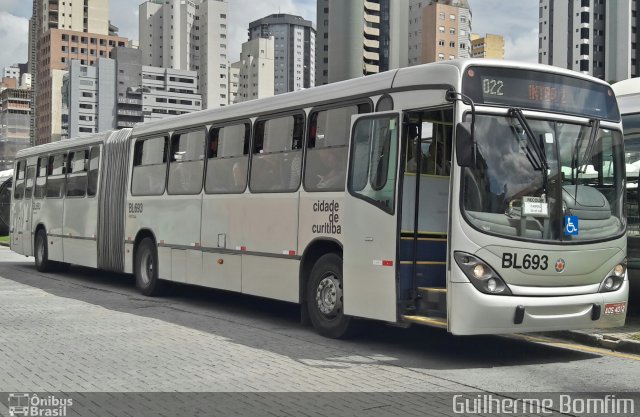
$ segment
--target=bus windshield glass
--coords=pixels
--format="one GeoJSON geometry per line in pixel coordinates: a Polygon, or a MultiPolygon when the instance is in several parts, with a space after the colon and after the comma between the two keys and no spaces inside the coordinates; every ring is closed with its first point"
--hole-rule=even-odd
{"type": "Polygon", "coordinates": [[[621,132],[600,128],[598,123],[584,125],[537,119],[519,119],[512,116],[476,115],[475,138],[477,146],[475,167],[463,168],[462,208],[468,221],[478,229],[487,233],[529,240],[554,241],[591,241],[618,237],[624,230],[623,204],[624,162],[621,132]]]}

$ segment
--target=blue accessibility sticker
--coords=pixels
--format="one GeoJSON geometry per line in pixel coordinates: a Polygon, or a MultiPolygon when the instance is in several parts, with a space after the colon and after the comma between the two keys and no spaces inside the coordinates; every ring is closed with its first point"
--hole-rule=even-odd
{"type": "Polygon", "coordinates": [[[573,236],[577,236],[579,232],[579,221],[577,216],[565,216],[564,227],[564,234],[566,235],[573,236]]]}

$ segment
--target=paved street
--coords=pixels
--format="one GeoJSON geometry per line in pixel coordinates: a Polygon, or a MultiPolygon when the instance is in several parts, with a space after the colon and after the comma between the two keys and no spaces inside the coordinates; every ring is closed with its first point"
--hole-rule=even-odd
{"type": "MultiPolygon", "coordinates": [[[[311,328],[300,325],[297,306],[201,288],[175,287],[171,296],[155,299],[139,296],[131,277],[75,268],[65,273],[41,274],[36,271],[32,261],[1,248],[0,256],[0,392],[244,392],[248,393],[379,392],[400,392],[570,392],[637,391],[640,384],[640,357],[546,339],[531,339],[496,337],[455,337],[438,330],[421,327],[402,329],[376,323],[366,323],[360,335],[348,342],[325,339],[315,334],[311,328]]],[[[354,407],[361,411],[372,400],[364,397],[354,401],[354,407]]],[[[414,405],[413,411],[421,410],[418,396],[403,402],[414,405]]],[[[450,397],[445,395],[441,406],[451,414],[450,397]]]]}

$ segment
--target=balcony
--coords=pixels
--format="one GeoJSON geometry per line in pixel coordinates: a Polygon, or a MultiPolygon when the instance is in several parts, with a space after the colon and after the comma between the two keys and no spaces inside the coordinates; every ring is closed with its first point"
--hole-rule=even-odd
{"type": "Polygon", "coordinates": [[[377,40],[373,40],[365,38],[363,43],[365,47],[373,49],[379,49],[380,45],[379,41],[377,40]]]}
{"type": "Polygon", "coordinates": [[[380,29],[376,28],[365,26],[364,28],[364,32],[365,34],[370,36],[379,37],[380,33],[380,29]]]}
{"type": "Polygon", "coordinates": [[[117,112],[118,115],[123,116],[143,117],[143,112],[140,110],[134,110],[118,109],[117,112]]]}
{"type": "Polygon", "coordinates": [[[364,2],[364,6],[365,10],[380,12],[380,5],[379,3],[375,3],[365,0],[364,2]]]}
{"type": "Polygon", "coordinates": [[[126,121],[117,120],[117,128],[132,128],[139,122],[126,121]]]}
{"type": "Polygon", "coordinates": [[[364,15],[364,20],[367,22],[375,24],[380,24],[380,18],[379,16],[366,13],[364,15]]]}
{"type": "Polygon", "coordinates": [[[142,100],[140,99],[132,99],[128,98],[118,97],[117,102],[120,104],[129,104],[142,105],[142,100]]]}
{"type": "Polygon", "coordinates": [[[364,52],[363,50],[363,56],[365,60],[370,61],[374,61],[378,62],[380,58],[379,57],[379,53],[375,52],[370,52],[365,50],[364,52]]]}

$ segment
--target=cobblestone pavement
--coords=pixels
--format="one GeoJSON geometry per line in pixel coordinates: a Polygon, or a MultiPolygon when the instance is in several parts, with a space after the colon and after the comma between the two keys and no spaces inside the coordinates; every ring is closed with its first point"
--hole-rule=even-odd
{"type": "MultiPolygon", "coordinates": [[[[377,323],[365,323],[361,334],[350,341],[329,340],[316,335],[311,328],[299,324],[298,306],[201,288],[175,286],[170,297],[153,299],[137,295],[132,277],[74,267],[69,273],[39,274],[30,261],[1,248],[0,253],[0,392],[97,393],[209,392],[250,393],[246,396],[217,398],[215,403],[229,406],[219,415],[232,415],[233,405],[245,401],[264,416],[267,404],[277,404],[275,415],[355,415],[360,413],[386,415],[453,415],[451,400],[453,392],[479,393],[517,391],[633,391],[640,385],[640,358],[632,355],[616,355],[601,351],[500,337],[454,337],[438,330],[423,328],[401,329],[377,323]],[[314,393],[370,393],[365,395],[325,394],[318,396],[286,393],[314,393]],[[318,401],[326,406],[302,407],[300,401],[311,404],[318,401]],[[298,410],[288,414],[286,403],[298,410]]],[[[131,411],[112,415],[144,415],[131,411]]],[[[0,415],[8,413],[0,403],[0,415]]],[[[193,400],[182,399],[178,401],[188,404],[193,400]]]]}

